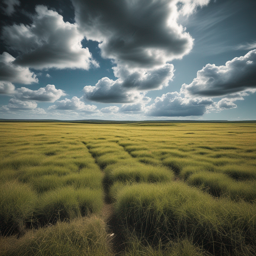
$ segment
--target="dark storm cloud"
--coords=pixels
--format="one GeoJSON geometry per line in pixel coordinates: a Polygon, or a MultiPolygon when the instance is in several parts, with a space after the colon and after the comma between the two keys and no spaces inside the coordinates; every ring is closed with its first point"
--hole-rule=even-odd
{"type": "Polygon", "coordinates": [[[19,6],[20,5],[20,1],[18,0],[4,0],[2,1],[3,5],[2,4],[1,8],[4,12],[6,15],[11,16],[15,11],[15,6],[19,6]]]}
{"type": "Polygon", "coordinates": [[[0,81],[4,82],[19,83],[26,84],[37,83],[38,81],[35,74],[32,72],[27,68],[19,66],[14,64],[15,58],[8,53],[6,52],[5,52],[0,55],[0,81]]]}
{"type": "Polygon", "coordinates": [[[209,0],[171,0],[136,0],[132,1],[128,0],[109,1],[101,0],[72,0],[75,8],[75,17],[80,29],[88,39],[94,40],[100,42],[99,46],[103,57],[113,59],[120,65],[128,67],[147,68],[163,64],[174,59],[180,59],[192,49],[193,43],[193,39],[177,21],[179,14],[187,15],[191,13],[196,7],[208,4],[209,0]],[[179,2],[183,3],[182,8],[178,9],[177,4],[179,2]]]}
{"type": "Polygon", "coordinates": [[[149,116],[160,116],[175,117],[182,116],[180,117],[191,116],[202,116],[206,111],[208,106],[212,106],[213,102],[214,101],[206,99],[190,98],[183,98],[181,94],[174,92],[175,93],[171,93],[163,94],[161,97],[157,97],[154,103],[150,106],[149,107],[146,113],[149,116]]]}
{"type": "Polygon", "coordinates": [[[36,15],[33,16],[33,23],[30,25],[18,25],[6,26],[3,28],[2,37],[6,46],[13,50],[18,52],[19,54],[14,63],[18,65],[30,67],[36,69],[59,68],[57,69],[72,68],[89,69],[91,64],[98,65],[92,58],[91,54],[87,48],[82,48],[81,42],[84,37],[78,30],[76,24],[72,24],[68,22],[63,22],[63,17],[56,12],[48,9],[44,6],[36,6],[36,15]]]}
{"type": "Polygon", "coordinates": [[[200,96],[208,96],[206,97],[220,96],[232,94],[250,90],[253,92],[256,88],[256,50],[252,50],[244,56],[238,57],[232,60],[227,62],[224,66],[217,66],[213,64],[208,64],[201,70],[197,72],[197,76],[190,85],[184,84],[182,87],[182,91],[191,95],[200,96]]]}

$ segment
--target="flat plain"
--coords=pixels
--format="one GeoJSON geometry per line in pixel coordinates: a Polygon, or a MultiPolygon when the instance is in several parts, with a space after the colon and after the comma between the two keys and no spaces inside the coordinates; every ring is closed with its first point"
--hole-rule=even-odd
{"type": "Polygon", "coordinates": [[[239,122],[235,123],[175,123],[161,122],[109,123],[33,122],[0,122],[0,255],[144,255],[256,255],[256,123],[239,122]]]}

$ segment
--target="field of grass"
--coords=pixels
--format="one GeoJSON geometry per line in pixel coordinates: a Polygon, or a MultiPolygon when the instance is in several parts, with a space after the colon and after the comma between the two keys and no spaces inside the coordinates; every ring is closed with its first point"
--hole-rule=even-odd
{"type": "Polygon", "coordinates": [[[156,255],[192,255],[256,255],[256,123],[144,123],[98,124],[94,123],[0,122],[0,255],[156,255]]]}

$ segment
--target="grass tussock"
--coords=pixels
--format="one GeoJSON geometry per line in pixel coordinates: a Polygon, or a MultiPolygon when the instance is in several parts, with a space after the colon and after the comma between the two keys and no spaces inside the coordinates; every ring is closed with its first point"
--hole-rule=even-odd
{"type": "Polygon", "coordinates": [[[254,184],[249,182],[237,182],[230,178],[226,175],[222,173],[213,173],[203,172],[199,172],[190,176],[187,180],[188,184],[199,187],[208,192],[212,195],[218,197],[222,196],[226,196],[234,200],[240,200],[242,199],[246,201],[253,202],[256,200],[256,188],[254,184]]]}
{"type": "Polygon", "coordinates": [[[151,185],[145,184],[128,186],[120,191],[117,197],[116,208],[116,212],[125,227],[131,231],[135,230],[140,239],[147,239],[150,243],[155,244],[160,240],[164,243],[170,240],[189,238],[192,239],[193,244],[197,244],[207,250],[216,255],[242,255],[254,255],[256,247],[252,247],[256,238],[256,210],[254,206],[245,202],[234,203],[225,199],[221,200],[215,200],[210,195],[204,194],[196,189],[187,186],[181,183],[171,183],[164,185],[151,185]]]}
{"type": "Polygon", "coordinates": [[[81,189],[76,190],[71,187],[64,187],[43,194],[40,199],[40,205],[38,205],[36,210],[35,215],[36,220],[43,224],[51,223],[55,223],[59,220],[66,220],[73,219],[80,216],[84,216],[92,213],[96,213],[100,211],[103,205],[103,198],[101,190],[81,189]]]}
{"type": "Polygon", "coordinates": [[[31,188],[31,187],[25,184],[21,184],[15,181],[7,182],[0,187],[0,220],[1,218],[0,226],[0,230],[2,234],[7,235],[17,232],[21,232],[24,227],[26,221],[29,221],[32,215],[36,205],[37,201],[37,196],[35,192],[31,188]]]}
{"type": "Polygon", "coordinates": [[[126,256],[205,256],[210,255],[205,251],[203,250],[199,247],[194,245],[187,239],[182,240],[177,242],[170,241],[170,242],[166,244],[162,244],[160,240],[158,245],[153,246],[151,245],[147,245],[143,244],[141,240],[135,235],[133,234],[128,235],[131,237],[128,243],[126,251],[124,254],[126,256]]]}
{"type": "Polygon", "coordinates": [[[133,182],[146,182],[150,183],[161,182],[166,182],[171,181],[174,177],[173,173],[171,171],[164,167],[160,166],[150,166],[144,165],[134,161],[133,163],[132,161],[126,164],[118,164],[110,165],[110,166],[106,168],[106,176],[111,183],[113,183],[117,181],[125,183],[128,182],[132,183],[133,182]]]}
{"type": "Polygon", "coordinates": [[[46,228],[41,228],[38,230],[29,231],[26,235],[19,239],[13,238],[2,238],[0,241],[0,256],[32,256],[30,255],[38,256],[55,256],[59,255],[74,256],[92,256],[111,255],[108,236],[106,230],[106,224],[100,219],[96,217],[92,217],[90,218],[79,218],[69,223],[65,222],[58,222],[55,226],[51,226],[46,228]]]}

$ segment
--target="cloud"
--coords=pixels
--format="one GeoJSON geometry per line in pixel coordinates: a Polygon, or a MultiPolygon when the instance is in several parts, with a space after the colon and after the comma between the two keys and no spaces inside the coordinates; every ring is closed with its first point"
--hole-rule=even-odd
{"type": "Polygon", "coordinates": [[[119,111],[119,112],[126,113],[134,113],[138,112],[137,113],[142,111],[144,106],[143,105],[142,103],[137,103],[135,104],[126,104],[122,105],[119,111]]]}
{"type": "Polygon", "coordinates": [[[117,113],[119,111],[119,107],[115,106],[110,106],[108,107],[102,108],[100,111],[103,113],[107,113],[105,114],[110,113],[117,113]]]}
{"type": "Polygon", "coordinates": [[[105,103],[130,103],[135,102],[141,100],[144,96],[145,93],[141,93],[135,90],[128,90],[127,88],[123,87],[121,82],[117,80],[118,81],[114,81],[106,77],[102,78],[102,80],[101,78],[95,86],[85,86],[83,90],[84,94],[83,99],[105,103]]]}
{"type": "Polygon", "coordinates": [[[134,69],[130,71],[126,69],[119,67],[115,67],[113,68],[115,76],[119,78],[115,81],[106,77],[102,78],[98,82],[95,86],[84,86],[84,100],[89,100],[101,102],[106,103],[131,103],[139,101],[144,97],[145,91],[150,90],[162,89],[164,87],[168,86],[169,81],[172,80],[174,73],[174,68],[172,64],[166,64],[160,67],[152,69],[134,69]]]}
{"type": "Polygon", "coordinates": [[[79,111],[84,112],[90,114],[97,112],[98,112],[97,107],[98,106],[92,105],[85,105],[85,103],[81,101],[78,97],[75,96],[71,99],[66,99],[58,101],[55,105],[49,107],[49,110],[62,110],[79,111]]]}
{"type": "Polygon", "coordinates": [[[184,98],[181,94],[176,92],[172,92],[172,93],[163,94],[161,97],[157,97],[152,105],[147,108],[146,114],[149,116],[177,117],[194,116],[201,116],[207,111],[207,107],[211,106],[214,102],[210,99],[196,98],[184,98]]]}
{"type": "Polygon", "coordinates": [[[1,82],[0,80],[0,94],[14,94],[15,90],[15,87],[12,83],[8,82],[1,82]]]}
{"type": "Polygon", "coordinates": [[[33,83],[37,83],[38,81],[35,74],[28,69],[14,64],[15,60],[15,58],[8,53],[6,52],[5,52],[0,55],[0,81],[15,83],[29,84],[33,83]]]}
{"type": "Polygon", "coordinates": [[[20,1],[18,0],[3,0],[3,2],[5,6],[3,6],[1,7],[3,11],[4,11],[6,15],[10,16],[15,12],[15,8],[16,4],[18,6],[20,5],[20,1]]]}
{"type": "Polygon", "coordinates": [[[12,98],[9,102],[7,106],[6,107],[10,110],[29,110],[36,109],[37,107],[37,103],[33,101],[23,101],[18,99],[12,98]]]}
{"type": "Polygon", "coordinates": [[[193,39],[177,21],[180,15],[189,15],[199,6],[203,6],[208,4],[210,0],[136,0],[132,1],[128,0],[111,1],[99,0],[72,0],[75,10],[75,17],[80,29],[84,34],[88,40],[98,41],[101,52],[103,57],[114,59],[117,64],[129,68],[151,68],[182,57],[190,52],[193,46],[193,39]],[[182,3],[182,7],[178,6],[178,3],[182,3]]]}
{"type": "Polygon", "coordinates": [[[230,109],[237,108],[237,106],[234,102],[234,100],[231,100],[227,98],[225,98],[221,99],[216,105],[216,108],[221,110],[226,109],[230,109]]]}
{"type": "Polygon", "coordinates": [[[164,87],[168,86],[169,81],[173,79],[174,73],[174,66],[171,64],[166,64],[158,68],[144,70],[146,69],[135,69],[133,73],[125,69],[119,67],[115,67],[113,68],[115,76],[119,78],[120,83],[122,87],[124,87],[128,89],[145,90],[150,90],[161,89],[164,87]]]}
{"type": "Polygon", "coordinates": [[[8,26],[3,27],[2,38],[7,46],[11,49],[16,51],[20,54],[14,62],[15,64],[36,69],[44,69],[53,68],[62,69],[69,68],[76,69],[76,68],[88,70],[92,64],[98,66],[95,60],[93,60],[88,48],[82,48],[81,41],[85,38],[78,30],[76,24],[72,24],[68,22],[64,22],[63,17],[56,12],[48,9],[44,6],[36,6],[36,15],[33,16],[33,21],[31,25],[23,25],[25,24],[8,26]]]}
{"type": "Polygon", "coordinates": [[[204,96],[208,97],[219,96],[227,95],[249,90],[253,93],[256,88],[256,50],[251,50],[253,51],[248,52],[245,56],[237,57],[232,60],[227,62],[224,66],[217,66],[213,64],[208,64],[201,70],[197,72],[197,76],[190,85],[184,84],[182,86],[182,92],[187,93],[194,96],[204,96]]]}
{"type": "Polygon", "coordinates": [[[52,85],[48,84],[45,88],[40,88],[37,90],[31,90],[27,88],[23,87],[20,88],[16,90],[15,95],[15,97],[21,100],[30,100],[39,101],[50,102],[54,102],[57,100],[61,97],[66,95],[64,91],[60,89],[56,89],[55,86],[56,85],[52,85]]]}
{"type": "Polygon", "coordinates": [[[249,50],[256,49],[256,42],[254,42],[252,43],[242,44],[237,46],[237,47],[234,48],[237,50],[249,50]]]}

